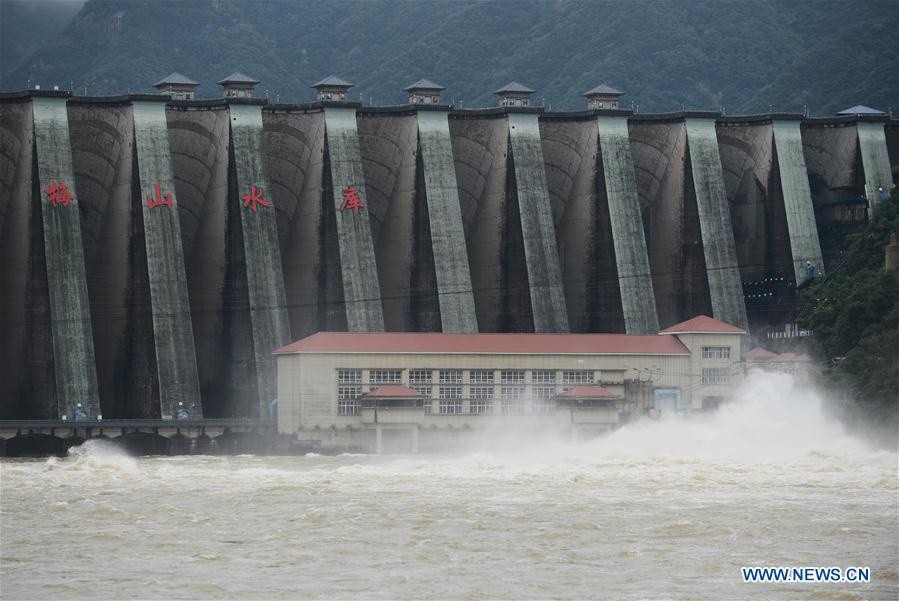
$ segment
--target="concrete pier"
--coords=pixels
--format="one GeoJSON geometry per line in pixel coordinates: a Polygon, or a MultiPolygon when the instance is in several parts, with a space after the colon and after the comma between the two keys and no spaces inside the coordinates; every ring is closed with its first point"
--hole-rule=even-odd
{"type": "Polygon", "coordinates": [[[787,121],[775,120],[772,125],[776,157],[784,208],[789,234],[789,240],[793,266],[794,281],[798,284],[806,280],[805,265],[810,261],[818,270],[823,269],[823,261],[803,152],[801,136],[798,120],[787,121]]]}
{"type": "Polygon", "coordinates": [[[713,317],[742,328],[749,328],[747,319],[729,209],[726,198],[722,170],[715,129],[714,117],[687,117],[686,121],[687,140],[692,181],[698,212],[709,292],[711,299],[713,317]]]}
{"type": "Polygon", "coordinates": [[[333,206],[335,206],[344,299],[347,316],[347,326],[350,331],[384,331],[384,321],[377,267],[367,204],[364,176],[359,147],[355,108],[325,107],[327,162],[331,183],[333,206]],[[353,208],[357,198],[361,205],[353,208]]]}
{"type": "Polygon", "coordinates": [[[865,193],[868,200],[869,214],[877,204],[887,196],[893,184],[891,168],[883,122],[858,121],[857,129],[861,159],[865,175],[865,193]]]}
{"type": "Polygon", "coordinates": [[[537,114],[532,113],[510,112],[508,116],[509,144],[527,272],[534,332],[568,332],[569,328],[554,226],[547,187],[537,114]]]}
{"type": "Polygon", "coordinates": [[[598,129],[603,178],[614,247],[618,284],[626,334],[656,333],[659,327],[646,244],[642,223],[626,116],[598,115],[596,119],[598,129]]]}
{"type": "Polygon", "coordinates": [[[88,294],[86,282],[77,193],[72,165],[71,145],[66,108],[66,97],[62,94],[42,94],[32,97],[37,178],[33,183],[34,196],[39,204],[43,229],[44,257],[49,294],[49,310],[52,338],[55,390],[56,417],[72,415],[79,404],[88,413],[97,414],[100,410],[88,294]]]}
{"type": "Polygon", "coordinates": [[[417,114],[419,158],[426,195],[432,256],[434,261],[441,321],[441,332],[477,332],[478,328],[468,258],[461,213],[458,187],[455,172],[447,113],[443,111],[427,111],[419,110],[417,114]]]}
{"type": "Polygon", "coordinates": [[[823,265],[799,129],[799,115],[782,114],[719,119],[717,127],[718,140],[741,274],[744,281],[757,281],[785,278],[795,286],[806,280],[805,264],[808,260],[820,270],[823,265]]]}
{"type": "Polygon", "coordinates": [[[158,381],[159,416],[163,419],[172,419],[179,404],[192,409],[193,418],[202,418],[202,409],[185,270],[180,224],[166,123],[165,104],[158,101],[134,100],[132,105],[135,157],[137,162],[140,194],[135,200],[141,206],[143,225],[146,266],[151,306],[156,369],[153,375],[158,381]]]}
{"type": "Polygon", "coordinates": [[[276,217],[270,194],[270,188],[263,159],[263,129],[260,103],[240,102],[229,102],[232,159],[229,210],[231,225],[239,227],[239,234],[232,230],[232,241],[240,237],[242,249],[232,248],[232,257],[242,264],[240,279],[245,278],[250,323],[258,406],[250,410],[253,417],[267,417],[269,404],[277,395],[272,351],[288,343],[290,337],[276,217]],[[239,216],[239,226],[234,217],[236,211],[239,216]]]}

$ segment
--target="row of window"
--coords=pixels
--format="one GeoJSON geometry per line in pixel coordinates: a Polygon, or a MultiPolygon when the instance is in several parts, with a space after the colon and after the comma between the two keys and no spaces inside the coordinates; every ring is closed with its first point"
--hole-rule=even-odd
{"type": "Polygon", "coordinates": [[[730,347],[714,346],[703,346],[701,349],[703,359],[729,359],[731,349],[730,347]]]}
{"type": "MultiPolygon", "coordinates": [[[[526,408],[524,398],[503,398],[497,404],[491,399],[470,399],[469,404],[469,414],[476,415],[492,415],[498,407],[500,415],[524,415],[526,408]]],[[[464,413],[463,399],[441,399],[438,403],[438,411],[440,415],[460,415],[464,413]]],[[[357,399],[340,399],[338,403],[338,414],[344,416],[360,415],[361,410],[361,402],[357,399]]],[[[532,408],[533,413],[540,414],[549,414],[555,410],[555,405],[549,399],[535,399],[532,408]]],[[[425,401],[424,406],[424,414],[433,414],[433,402],[425,401]]]]}
{"type": "MultiPolygon", "coordinates": [[[[370,369],[369,374],[369,384],[402,384],[402,369],[370,369]]],[[[593,383],[593,370],[563,370],[562,375],[562,383],[576,385],[593,383]]],[[[409,386],[433,383],[433,369],[409,369],[409,386]]],[[[495,376],[493,370],[475,369],[469,370],[469,383],[474,384],[493,384],[495,376]]],[[[463,370],[457,369],[438,370],[438,383],[443,384],[461,384],[463,380],[463,370]]],[[[523,384],[525,380],[525,370],[500,370],[500,382],[504,384],[523,384]]],[[[555,384],[557,379],[556,370],[532,370],[532,384],[555,384]]],[[[362,383],[362,369],[338,369],[338,383],[362,383]]]]}
{"type": "MultiPolygon", "coordinates": [[[[517,386],[499,386],[499,399],[522,399],[526,397],[527,386],[522,385],[517,386]]],[[[362,394],[362,385],[338,385],[338,400],[347,400],[360,398],[362,394]]],[[[490,399],[495,398],[495,388],[488,386],[470,386],[468,398],[473,400],[490,399]]],[[[463,386],[438,386],[438,399],[464,399],[463,386]]],[[[536,386],[531,389],[533,399],[538,400],[549,400],[556,396],[557,392],[555,386],[536,386]]],[[[432,386],[415,386],[414,390],[426,398],[432,398],[432,386]]]]}

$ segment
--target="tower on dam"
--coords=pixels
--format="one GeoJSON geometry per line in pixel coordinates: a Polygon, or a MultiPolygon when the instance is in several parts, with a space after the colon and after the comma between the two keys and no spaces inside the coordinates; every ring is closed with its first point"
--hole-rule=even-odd
{"type": "Polygon", "coordinates": [[[268,416],[276,385],[271,350],[318,331],[571,332],[650,333],[703,312],[743,327],[760,328],[782,322],[812,263],[819,274],[835,264],[839,227],[859,227],[899,173],[899,129],[887,115],[853,114],[820,119],[789,115],[723,117],[716,113],[636,114],[618,108],[621,91],[603,84],[585,93],[587,110],[561,113],[531,106],[532,89],[514,82],[497,90],[497,108],[459,110],[442,102],[443,86],[424,78],[406,87],[406,105],[377,108],[349,100],[352,84],[332,75],[315,84],[315,101],[304,104],[270,104],[254,95],[258,81],[238,71],[220,81],[222,98],[195,101],[196,82],[175,72],[155,85],[160,94],[94,98],[43,91],[0,94],[0,329],[0,414],[6,417],[56,418],[78,410],[111,417],[169,417],[180,402],[198,417],[268,416]],[[749,293],[758,282],[777,280],[793,290],[781,310],[749,293]]]}

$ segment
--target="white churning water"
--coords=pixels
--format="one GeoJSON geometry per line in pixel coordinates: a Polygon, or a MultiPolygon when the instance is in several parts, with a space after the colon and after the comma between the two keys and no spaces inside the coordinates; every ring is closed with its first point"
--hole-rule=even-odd
{"type": "Polygon", "coordinates": [[[2,576],[0,594],[3,598],[258,598],[705,598],[896,599],[899,592],[897,517],[897,456],[893,453],[869,450],[824,416],[819,399],[784,377],[766,376],[749,380],[735,403],[700,419],[640,422],[588,443],[567,443],[529,433],[522,442],[488,436],[489,446],[460,456],[210,457],[129,458],[102,444],[86,443],[66,459],[2,461],[2,576]],[[743,584],[739,567],[752,566],[871,566],[869,584],[743,584]]]}

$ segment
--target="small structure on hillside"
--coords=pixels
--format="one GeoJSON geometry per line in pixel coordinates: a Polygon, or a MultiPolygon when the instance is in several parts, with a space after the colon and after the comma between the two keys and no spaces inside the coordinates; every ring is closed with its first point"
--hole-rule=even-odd
{"type": "Polygon", "coordinates": [[[535,91],[523,85],[513,81],[493,93],[499,97],[499,107],[528,107],[530,104],[530,97],[535,91]]]}
{"type": "Polygon", "coordinates": [[[253,97],[253,91],[256,84],[261,82],[240,72],[235,72],[225,78],[217,82],[223,89],[223,96],[227,98],[249,98],[253,97]]]}
{"type": "Polygon", "coordinates": [[[430,80],[423,78],[403,89],[408,93],[408,104],[429,104],[436,105],[440,103],[440,92],[446,89],[446,88],[430,80]]]}
{"type": "Polygon", "coordinates": [[[355,85],[333,75],[329,76],[310,86],[317,90],[317,100],[320,102],[337,102],[346,103],[348,100],[348,90],[355,85]]]}
{"type": "Polygon", "coordinates": [[[582,95],[587,99],[587,106],[588,110],[610,109],[619,109],[619,98],[625,93],[608,85],[601,83],[601,84],[586,92],[582,95]]]}
{"type": "Polygon", "coordinates": [[[177,72],[173,72],[166,77],[153,85],[157,90],[159,94],[169,95],[176,100],[193,100],[195,95],[195,89],[200,84],[177,72]]]}

